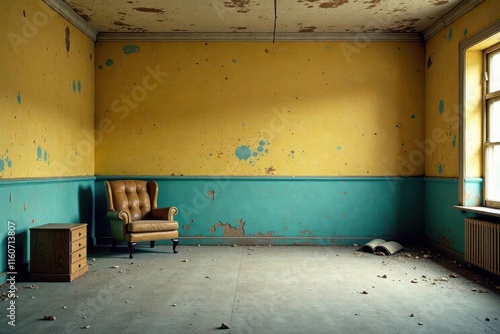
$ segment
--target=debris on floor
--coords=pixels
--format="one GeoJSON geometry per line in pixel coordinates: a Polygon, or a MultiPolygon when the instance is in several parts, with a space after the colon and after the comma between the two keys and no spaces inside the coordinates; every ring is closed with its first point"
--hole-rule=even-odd
{"type": "Polygon", "coordinates": [[[46,317],[45,315],[43,319],[45,320],[49,320],[51,321],[56,320],[56,316],[52,315],[47,315],[46,317]]]}
{"type": "Polygon", "coordinates": [[[224,323],[223,322],[219,328],[220,329],[230,329],[230,326],[224,323]]]}
{"type": "Polygon", "coordinates": [[[180,262],[188,262],[188,259],[184,259],[180,262]]]}

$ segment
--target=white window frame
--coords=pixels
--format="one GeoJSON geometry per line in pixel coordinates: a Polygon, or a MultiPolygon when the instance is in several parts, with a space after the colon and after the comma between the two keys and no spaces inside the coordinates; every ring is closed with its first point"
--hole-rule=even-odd
{"type": "MultiPolygon", "coordinates": [[[[466,105],[466,79],[465,75],[466,71],[466,56],[467,50],[471,49],[490,39],[496,37],[500,32],[500,20],[496,22],[475,34],[463,40],[459,43],[459,134],[459,166],[458,189],[458,205],[454,207],[460,210],[473,212],[500,217],[500,209],[496,208],[486,207],[483,199],[482,206],[466,206],[466,191],[465,187],[466,175],[466,128],[467,124],[466,120],[467,116],[466,105]]],[[[497,41],[485,47],[486,48],[497,43],[497,41]]],[[[483,190],[483,198],[484,196],[484,188],[483,190]]]]}
{"type": "MultiPolygon", "coordinates": [[[[498,173],[500,166],[493,166],[492,152],[495,148],[500,149],[500,140],[492,141],[490,135],[493,128],[490,124],[490,115],[491,109],[490,107],[493,102],[500,103],[500,89],[494,91],[490,91],[490,83],[491,71],[490,60],[492,55],[500,56],[500,42],[484,50],[483,68],[485,72],[483,90],[483,103],[485,127],[483,145],[483,155],[484,159],[483,163],[484,169],[484,207],[500,208],[500,198],[491,198],[490,191],[492,187],[492,183],[495,179],[494,173],[498,173]]],[[[496,138],[499,136],[500,128],[494,129],[496,138]]],[[[500,67],[495,70],[500,71],[500,67]]]]}

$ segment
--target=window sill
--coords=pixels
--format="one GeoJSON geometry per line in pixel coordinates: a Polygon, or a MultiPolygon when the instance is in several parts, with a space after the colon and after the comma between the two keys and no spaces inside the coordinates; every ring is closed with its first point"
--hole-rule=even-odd
{"type": "Polygon", "coordinates": [[[462,211],[465,211],[472,212],[496,217],[500,217],[500,209],[489,208],[485,207],[475,206],[453,206],[453,207],[462,211]]]}

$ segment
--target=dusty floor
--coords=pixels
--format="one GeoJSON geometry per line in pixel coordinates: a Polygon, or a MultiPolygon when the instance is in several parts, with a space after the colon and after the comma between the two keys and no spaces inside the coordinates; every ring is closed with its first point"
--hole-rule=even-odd
{"type": "Polygon", "coordinates": [[[112,254],[107,247],[92,251],[88,256],[90,268],[87,274],[70,283],[16,282],[18,298],[8,299],[6,285],[2,289],[0,333],[283,333],[500,333],[500,298],[497,279],[477,274],[439,255],[418,249],[406,249],[392,256],[381,256],[359,252],[357,247],[294,247],[240,246],[234,247],[200,246],[179,246],[180,253],[172,254],[171,247],[159,246],[152,248],[138,248],[134,259],[129,259],[125,247],[112,254]],[[8,325],[8,310],[11,300],[15,300],[15,327],[8,325]],[[56,320],[43,320],[44,316],[55,316],[56,320]],[[222,324],[228,325],[229,329],[220,329],[222,324]]]}

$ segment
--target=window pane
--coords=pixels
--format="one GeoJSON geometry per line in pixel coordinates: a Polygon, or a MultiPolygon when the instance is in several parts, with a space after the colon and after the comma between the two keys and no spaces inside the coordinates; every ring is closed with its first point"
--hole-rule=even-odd
{"type": "Polygon", "coordinates": [[[488,87],[488,92],[492,92],[500,90],[500,52],[496,52],[496,53],[490,56],[489,73],[488,87]]]}
{"type": "Polygon", "coordinates": [[[489,101],[488,116],[488,136],[489,142],[500,142],[500,100],[489,101]]]}
{"type": "Polygon", "coordinates": [[[495,145],[487,148],[486,153],[486,183],[486,200],[495,201],[500,201],[500,145],[495,145]]]}

